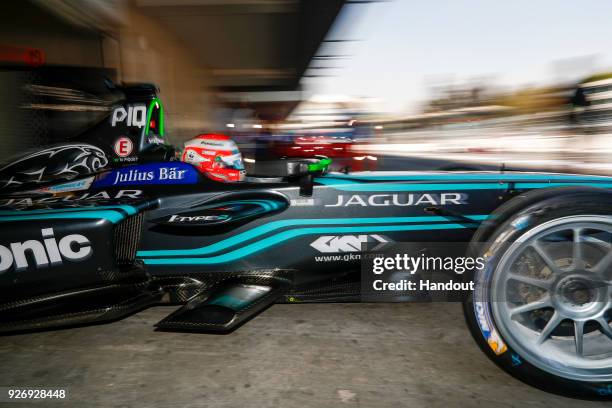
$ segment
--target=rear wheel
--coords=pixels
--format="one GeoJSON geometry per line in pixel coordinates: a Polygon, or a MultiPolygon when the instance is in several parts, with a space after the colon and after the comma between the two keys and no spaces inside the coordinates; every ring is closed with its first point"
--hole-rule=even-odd
{"type": "Polygon", "coordinates": [[[492,360],[513,375],[530,384],[549,391],[574,397],[594,399],[612,399],[612,212],[608,198],[587,193],[568,197],[557,197],[534,204],[512,216],[496,228],[480,253],[485,254],[486,266],[474,275],[476,289],[471,298],[464,303],[466,317],[474,338],[492,360]]]}

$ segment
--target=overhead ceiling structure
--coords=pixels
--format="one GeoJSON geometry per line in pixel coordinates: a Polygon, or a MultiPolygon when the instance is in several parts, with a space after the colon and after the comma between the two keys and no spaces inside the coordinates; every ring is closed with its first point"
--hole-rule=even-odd
{"type": "Polygon", "coordinates": [[[136,0],[135,5],[142,12],[155,18],[178,36],[194,54],[211,75],[220,92],[220,99],[226,106],[241,108],[247,106],[255,111],[261,120],[280,120],[287,116],[301,98],[299,86],[300,80],[343,5],[345,0],[136,0]]]}
{"type": "Polygon", "coordinates": [[[135,9],[139,13],[150,17],[183,43],[202,68],[202,74],[209,78],[218,91],[219,101],[227,107],[253,110],[260,119],[272,121],[284,119],[301,99],[300,81],[314,56],[345,2],[351,2],[356,0],[103,0],[31,0],[70,23],[115,38],[119,36],[119,27],[129,25],[129,10],[135,9]]]}

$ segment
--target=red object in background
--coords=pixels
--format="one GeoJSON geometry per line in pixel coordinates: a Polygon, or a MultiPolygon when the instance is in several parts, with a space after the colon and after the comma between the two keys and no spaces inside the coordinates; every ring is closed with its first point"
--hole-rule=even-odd
{"type": "Polygon", "coordinates": [[[7,45],[0,45],[0,63],[24,64],[33,67],[37,67],[43,65],[46,60],[46,54],[42,49],[29,47],[19,47],[7,45]]]}
{"type": "Polygon", "coordinates": [[[302,157],[310,158],[319,155],[326,156],[333,159],[334,167],[342,167],[347,166],[353,171],[374,170],[376,166],[376,158],[366,153],[353,150],[354,143],[351,139],[338,137],[320,136],[301,136],[293,139],[293,142],[276,142],[272,148],[275,154],[281,157],[295,158],[302,157]]]}
{"type": "Polygon", "coordinates": [[[303,136],[294,138],[293,143],[278,143],[274,145],[274,150],[277,155],[289,157],[313,157],[316,155],[323,155],[331,158],[352,157],[351,147],[352,143],[349,139],[341,139],[322,136],[303,136]]]}
{"type": "Polygon", "coordinates": [[[243,181],[246,175],[241,153],[233,140],[228,136],[220,134],[202,134],[186,142],[181,160],[191,164],[197,168],[202,173],[213,180],[225,182],[230,182],[243,181]]]}

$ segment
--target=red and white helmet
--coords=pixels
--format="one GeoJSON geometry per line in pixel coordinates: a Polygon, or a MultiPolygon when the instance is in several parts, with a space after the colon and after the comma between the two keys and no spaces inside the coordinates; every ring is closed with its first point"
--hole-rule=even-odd
{"type": "Polygon", "coordinates": [[[246,174],[241,154],[235,142],[228,136],[220,134],[202,134],[186,142],[181,160],[195,166],[201,172],[210,178],[217,181],[228,182],[243,181],[246,174]]]}

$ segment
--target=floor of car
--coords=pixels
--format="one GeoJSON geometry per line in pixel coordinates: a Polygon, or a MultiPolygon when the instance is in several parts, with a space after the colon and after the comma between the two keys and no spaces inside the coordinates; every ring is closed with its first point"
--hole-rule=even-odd
{"type": "Polygon", "coordinates": [[[155,332],[151,326],[172,311],[172,307],[157,307],[144,311],[125,320],[109,324],[58,331],[9,336],[0,339],[0,386],[67,388],[69,400],[52,406],[72,406],[103,407],[114,406],[179,407],[334,407],[341,406],[386,407],[411,406],[446,407],[450,406],[473,407],[606,406],[602,403],[576,401],[547,394],[517,381],[499,369],[485,357],[472,340],[464,323],[460,304],[279,304],[272,307],[233,333],[225,335],[155,332]]]}

